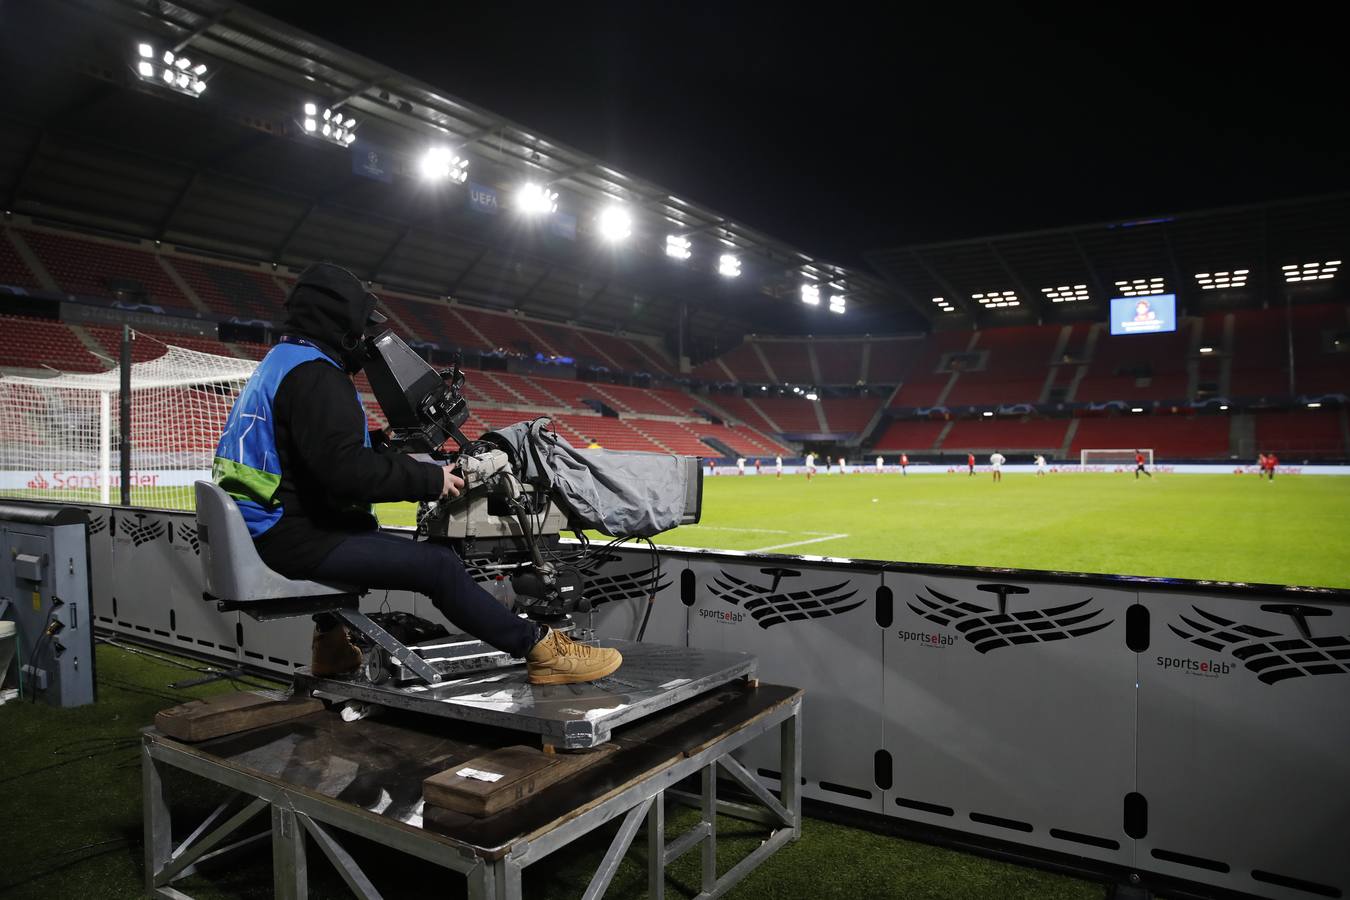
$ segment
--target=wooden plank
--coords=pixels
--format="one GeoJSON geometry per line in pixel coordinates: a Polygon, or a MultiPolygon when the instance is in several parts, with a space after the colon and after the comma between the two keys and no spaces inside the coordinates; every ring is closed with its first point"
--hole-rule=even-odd
{"type": "Polygon", "coordinates": [[[312,698],[278,700],[252,692],[241,692],[195,700],[158,712],[155,718],[155,726],[162,733],[178,740],[195,742],[281,722],[307,715],[323,708],[322,702],[312,698]]]}
{"type": "Polygon", "coordinates": [[[568,753],[547,753],[540,749],[526,746],[512,746],[498,749],[458,764],[423,781],[423,796],[426,804],[477,817],[487,816],[524,801],[541,791],[607,758],[617,747],[611,743],[587,751],[568,753]]]}

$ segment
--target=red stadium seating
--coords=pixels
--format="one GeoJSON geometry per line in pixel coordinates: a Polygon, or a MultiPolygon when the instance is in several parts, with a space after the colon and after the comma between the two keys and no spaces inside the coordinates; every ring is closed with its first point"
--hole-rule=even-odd
{"type": "MultiPolygon", "coordinates": [[[[735,381],[761,384],[768,383],[777,383],[770,376],[750,342],[746,341],[719,359],[729,368],[735,381]]],[[[716,373],[699,377],[707,377],[717,381],[725,380],[725,376],[720,374],[722,370],[711,365],[709,371],[716,373]]]]}
{"type": "Polygon", "coordinates": [[[41,285],[21,257],[10,240],[9,229],[5,228],[0,235],[0,284],[8,285],[33,290],[40,289],[41,285]]]}
{"type": "Polygon", "coordinates": [[[767,361],[774,377],[773,383],[807,385],[814,384],[816,380],[810,361],[806,341],[773,341],[761,340],[754,342],[767,361]]]}
{"type": "Polygon", "coordinates": [[[456,306],[451,309],[468,327],[461,329],[464,344],[486,350],[501,349],[514,353],[531,355],[544,349],[536,338],[524,329],[516,318],[510,315],[488,312],[464,306],[456,306]],[[482,335],[486,343],[473,337],[475,333],[482,335]]]}
{"type": "Polygon", "coordinates": [[[923,351],[918,357],[907,378],[891,402],[891,407],[930,407],[937,404],[943,390],[951,378],[950,372],[936,371],[944,353],[966,350],[972,334],[964,331],[936,332],[926,341],[923,351]]]}
{"type": "Polygon", "coordinates": [[[1076,459],[1081,449],[1109,449],[1152,448],[1156,459],[1179,458],[1228,458],[1230,442],[1229,436],[1230,422],[1228,416],[1156,416],[1127,414],[1119,416],[1080,419],[1070,450],[1070,456],[1076,459]]]}
{"type": "Polygon", "coordinates": [[[52,276],[66,292],[103,297],[115,296],[109,280],[123,279],[136,282],[145,290],[145,302],[188,309],[193,307],[174,284],[153,253],[130,245],[110,243],[49,232],[22,230],[22,236],[52,276]]]}
{"type": "Polygon", "coordinates": [[[181,256],[165,257],[166,262],[176,270],[193,291],[212,312],[222,315],[275,322],[284,319],[284,294],[274,279],[266,273],[213,264],[181,256]]]}
{"type": "Polygon", "coordinates": [[[49,320],[7,315],[0,315],[0,366],[27,368],[42,368],[44,364],[62,371],[83,372],[102,371],[110,367],[107,363],[96,358],[66,325],[49,320]]]}
{"type": "Polygon", "coordinates": [[[869,341],[868,356],[867,383],[874,385],[898,384],[906,379],[918,360],[924,346],[924,341],[920,339],[897,339],[877,338],[869,341]]]}
{"type": "Polygon", "coordinates": [[[1240,310],[1233,313],[1233,339],[1230,383],[1228,395],[1234,398],[1251,398],[1271,396],[1288,393],[1288,355],[1284,312],[1281,308],[1260,310],[1240,310]]]}
{"type": "MultiPolygon", "coordinates": [[[[862,380],[862,354],[865,341],[846,341],[816,340],[812,345],[817,361],[822,383],[828,385],[855,385],[862,380]]],[[[873,356],[872,363],[877,361],[873,356]]]]}
{"type": "Polygon", "coordinates": [[[1343,305],[1318,304],[1292,307],[1295,365],[1295,387],[1299,394],[1350,393],[1350,353],[1329,351],[1333,335],[1350,333],[1350,307],[1343,305]]]}
{"type": "Polygon", "coordinates": [[[782,432],[791,433],[818,433],[822,431],[822,427],[816,415],[815,402],[796,396],[767,396],[753,398],[755,403],[767,417],[777,424],[782,432]]]}
{"type": "Polygon", "coordinates": [[[978,371],[964,371],[957,379],[945,402],[947,406],[991,406],[1001,404],[1038,402],[1047,377],[1051,356],[1062,330],[1060,325],[1000,328],[982,331],[974,349],[986,351],[985,368],[978,371]]]}
{"type": "Polygon", "coordinates": [[[911,453],[925,453],[930,451],[947,423],[939,420],[893,420],[887,425],[874,445],[876,451],[891,451],[911,453]]]}
{"type": "Polygon", "coordinates": [[[1114,336],[1104,333],[1099,336],[1088,372],[1079,385],[1073,399],[1080,402],[1103,402],[1115,400],[1189,400],[1187,367],[1190,333],[1189,328],[1185,324],[1172,333],[1114,336]],[[1152,377],[1140,377],[1123,373],[1130,368],[1141,366],[1151,368],[1152,377]]]}
{"type": "Polygon", "coordinates": [[[1260,411],[1253,414],[1257,452],[1273,452],[1282,457],[1281,463],[1291,463],[1300,457],[1345,457],[1350,447],[1346,446],[1340,411],[1334,410],[1306,410],[1302,411],[1260,411]]]}
{"type": "Polygon", "coordinates": [[[621,413],[629,413],[666,416],[690,416],[695,402],[687,395],[677,391],[639,388],[608,384],[588,384],[586,389],[598,395],[600,399],[621,413]]]}
{"type": "Polygon", "coordinates": [[[1057,455],[1062,448],[1069,423],[1068,419],[1029,419],[1022,421],[991,418],[971,420],[957,420],[943,440],[941,449],[945,452],[992,451],[1042,451],[1057,455]]]}
{"type": "Polygon", "coordinates": [[[876,397],[822,398],[821,403],[830,432],[835,433],[861,433],[885,401],[876,397]]]}

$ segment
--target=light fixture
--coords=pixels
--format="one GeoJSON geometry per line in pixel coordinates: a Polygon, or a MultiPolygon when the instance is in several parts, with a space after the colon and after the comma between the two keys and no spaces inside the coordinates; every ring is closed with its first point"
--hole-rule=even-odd
{"type": "Polygon", "coordinates": [[[842,314],[845,312],[845,296],[840,294],[831,294],[829,297],[829,309],[831,313],[842,314]]]}
{"type": "Polygon", "coordinates": [[[982,414],[983,417],[992,417],[994,416],[994,412],[990,411],[984,411],[982,414]]]}
{"type": "Polygon", "coordinates": [[[302,121],[302,126],[306,134],[321,138],[341,147],[349,147],[356,139],[354,129],[357,123],[353,117],[344,117],[340,111],[325,107],[320,117],[318,104],[307,101],[303,106],[304,117],[302,121]]]}
{"type": "Polygon", "coordinates": [[[1229,408],[1227,404],[1222,404],[1218,407],[1221,411],[1225,411],[1229,408]]]}
{"type": "Polygon", "coordinates": [[[987,309],[1014,307],[1019,306],[1020,302],[1015,291],[1010,291],[977,293],[971,295],[972,299],[987,309]]]}
{"type": "Polygon", "coordinates": [[[1137,296],[1145,296],[1165,293],[1164,279],[1160,277],[1115,280],[1116,287],[1120,289],[1122,296],[1130,297],[1137,296]]]}
{"type": "Polygon", "coordinates": [[[820,304],[820,291],[818,286],[813,283],[804,283],[800,289],[800,294],[802,302],[808,305],[817,306],[820,304]]]}
{"type": "Polygon", "coordinates": [[[741,273],[741,263],[738,257],[733,254],[722,254],[719,258],[718,271],[721,276],[733,278],[738,277],[741,273]]]}
{"type": "Polygon", "coordinates": [[[1052,303],[1076,302],[1080,300],[1087,301],[1089,297],[1085,283],[1077,285],[1064,285],[1053,287],[1047,287],[1040,289],[1052,303]]]}
{"type": "Polygon", "coordinates": [[[612,242],[624,240],[632,234],[632,221],[631,216],[624,208],[617,206],[611,206],[604,209],[599,216],[598,221],[600,234],[605,239],[612,242]]]}
{"type": "Polygon", "coordinates": [[[448,148],[442,147],[433,147],[424,152],[419,162],[419,172],[425,180],[436,182],[446,180],[462,184],[467,180],[468,160],[448,148]]]}
{"type": "Polygon", "coordinates": [[[1321,262],[1313,262],[1305,263],[1301,265],[1287,265],[1281,267],[1287,283],[1308,282],[1333,279],[1341,263],[1340,259],[1321,262]]]}
{"type": "Polygon", "coordinates": [[[939,306],[942,311],[948,313],[955,312],[955,307],[942,297],[931,298],[933,303],[939,306]]]}
{"type": "Polygon", "coordinates": [[[1131,408],[1131,413],[1142,413],[1144,408],[1139,407],[1135,407],[1131,408]]]}
{"type": "Polygon", "coordinates": [[[818,395],[814,392],[809,392],[804,395],[806,399],[810,401],[814,401],[818,400],[818,395]]]}
{"type": "Polygon", "coordinates": [[[536,183],[530,182],[523,185],[519,190],[517,197],[518,208],[523,212],[530,215],[542,215],[557,212],[557,205],[558,193],[536,183]]]}
{"type": "Polygon", "coordinates": [[[1219,271],[1211,273],[1197,273],[1195,278],[1203,290],[1225,289],[1241,287],[1245,286],[1249,270],[1242,269],[1229,271],[1219,271]]]}
{"type": "Polygon", "coordinates": [[[687,260],[691,258],[691,243],[688,238],[678,235],[667,235],[665,243],[665,254],[669,257],[680,260],[687,260]]]}
{"type": "Polygon", "coordinates": [[[1203,346],[1199,348],[1199,353],[1204,354],[1209,354],[1214,352],[1214,348],[1209,346],[1203,346]]]}
{"type": "Polygon", "coordinates": [[[1307,408],[1312,409],[1316,409],[1321,408],[1322,404],[1319,402],[1311,402],[1307,404],[1307,408]]]}
{"type": "Polygon", "coordinates": [[[133,69],[139,79],[148,84],[168,88],[189,97],[198,97],[205,91],[207,66],[200,63],[194,65],[190,58],[176,54],[173,50],[166,50],[161,54],[157,54],[153,45],[147,42],[138,42],[136,46],[136,58],[133,69]]]}

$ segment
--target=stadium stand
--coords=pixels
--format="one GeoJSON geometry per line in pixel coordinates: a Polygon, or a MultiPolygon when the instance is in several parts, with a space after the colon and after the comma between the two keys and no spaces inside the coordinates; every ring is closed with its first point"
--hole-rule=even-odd
{"type": "Polygon", "coordinates": [[[816,403],[794,396],[767,396],[753,398],[755,403],[765,415],[779,426],[778,431],[784,433],[818,433],[823,430],[816,413],[816,403]]]}
{"type": "Polygon", "coordinates": [[[1232,313],[1233,333],[1231,352],[1231,372],[1228,396],[1236,398],[1257,398],[1277,395],[1288,391],[1287,353],[1287,340],[1285,336],[1285,312],[1279,309],[1241,310],[1232,313]]]}
{"type": "Polygon", "coordinates": [[[801,341],[782,341],[758,340],[754,343],[767,361],[775,377],[773,381],[780,384],[815,384],[817,379],[812,368],[808,343],[801,341]]]}
{"type": "Polygon", "coordinates": [[[1102,332],[1098,337],[1092,361],[1073,398],[1081,402],[1104,402],[1116,400],[1188,400],[1188,379],[1186,368],[1191,329],[1184,324],[1172,333],[1113,336],[1102,332]]]}
{"type": "MultiPolygon", "coordinates": [[[[718,360],[729,369],[734,380],[744,383],[762,384],[767,383],[776,383],[765,368],[761,358],[748,340],[722,356],[718,360]]],[[[699,370],[706,371],[707,375],[698,375],[715,381],[722,381],[726,380],[722,369],[716,367],[716,363],[710,362],[700,366],[699,370]]]]}
{"type": "Polygon", "coordinates": [[[820,403],[825,417],[829,432],[856,434],[864,430],[883,403],[882,398],[870,397],[841,397],[822,399],[820,403]]]}
{"type": "Polygon", "coordinates": [[[811,348],[815,354],[820,375],[820,383],[827,385],[856,385],[862,381],[862,359],[863,349],[867,342],[861,341],[837,341],[821,340],[812,343],[811,348]]]}
{"type": "Polygon", "coordinates": [[[957,420],[942,441],[941,448],[944,452],[1027,451],[1043,451],[1057,455],[1062,448],[1069,423],[1068,419],[1030,419],[1014,420],[981,418],[973,420],[957,420]]]}
{"type": "Polygon", "coordinates": [[[951,372],[937,370],[944,354],[965,350],[971,340],[971,332],[963,331],[936,332],[925,343],[922,351],[917,357],[908,377],[903,383],[891,402],[891,407],[931,407],[939,404],[943,393],[951,378],[951,372]]]}
{"type": "MultiPolygon", "coordinates": [[[[169,344],[204,353],[229,356],[234,355],[228,346],[215,340],[174,333],[152,331],[137,329],[137,337],[131,343],[133,362],[142,362],[157,358],[163,354],[169,344]]],[[[110,360],[118,360],[121,344],[121,328],[92,325],[80,325],[102,348],[110,360]]],[[[109,368],[109,363],[103,363],[102,368],[109,368]]]]}
{"type": "Polygon", "coordinates": [[[1332,410],[1308,410],[1304,411],[1259,411],[1253,414],[1257,451],[1272,452],[1286,457],[1282,462],[1293,462],[1292,455],[1315,457],[1344,457],[1350,449],[1346,446],[1340,411],[1332,410]]]}
{"type": "Polygon", "coordinates": [[[875,385],[895,385],[904,381],[916,362],[923,344],[923,338],[903,338],[899,339],[877,338],[867,342],[867,351],[868,363],[865,382],[875,385]]]}
{"type": "Polygon", "coordinates": [[[873,446],[876,451],[916,452],[930,452],[947,425],[946,421],[932,420],[891,420],[873,446]]]}
{"type": "Polygon", "coordinates": [[[162,257],[168,265],[178,272],[191,289],[211,311],[221,315],[276,322],[284,319],[284,293],[274,279],[265,273],[203,262],[181,256],[162,257]]]}
{"type": "Polygon", "coordinates": [[[68,326],[50,320],[0,314],[0,366],[37,369],[49,366],[63,371],[82,372],[103,371],[108,365],[95,357],[68,326]]]}
{"type": "MultiPolygon", "coordinates": [[[[452,313],[465,323],[458,330],[462,333],[483,335],[487,342],[487,349],[499,349],[532,356],[537,352],[543,352],[538,339],[525,330],[517,319],[508,315],[488,312],[463,306],[452,307],[452,313]]],[[[480,342],[466,343],[467,346],[475,346],[480,342]]]]}
{"type": "Polygon", "coordinates": [[[984,351],[984,369],[962,371],[949,393],[944,404],[950,407],[971,405],[986,406],[1001,404],[1038,402],[1046,380],[1053,350],[1060,337],[1062,326],[1022,326],[980,331],[975,351],[984,351]]]}
{"type": "Polygon", "coordinates": [[[1229,457],[1230,423],[1228,416],[1152,416],[1126,415],[1079,419],[1068,457],[1076,459],[1083,448],[1153,448],[1155,458],[1201,459],[1229,457]]]}
{"type": "Polygon", "coordinates": [[[41,286],[10,240],[9,229],[5,228],[0,235],[0,284],[32,290],[40,289],[41,286]]]}
{"type": "Polygon", "coordinates": [[[599,395],[600,399],[618,411],[624,413],[666,416],[690,416],[693,400],[686,394],[670,390],[644,389],[618,385],[593,383],[587,385],[587,389],[599,395]]]}
{"type": "Polygon", "coordinates": [[[95,297],[117,297],[120,293],[125,299],[191,310],[193,306],[173,282],[155,254],[131,245],[107,240],[85,239],[49,231],[21,229],[22,238],[40,259],[43,265],[63,289],[71,293],[95,297]]]}
{"type": "Polygon", "coordinates": [[[1296,390],[1301,394],[1350,393],[1350,352],[1333,350],[1333,341],[1336,336],[1350,334],[1350,311],[1344,306],[1320,304],[1292,307],[1296,390]]]}

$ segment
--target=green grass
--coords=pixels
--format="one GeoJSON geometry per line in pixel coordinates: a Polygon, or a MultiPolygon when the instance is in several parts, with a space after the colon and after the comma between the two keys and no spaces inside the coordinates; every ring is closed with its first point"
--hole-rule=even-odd
{"type": "MultiPolygon", "coordinates": [[[[138,732],[159,710],[196,697],[235,689],[223,683],[179,691],[169,684],[195,673],[105,644],[97,649],[98,703],[66,711],[17,701],[0,706],[0,834],[0,895],[9,900],[60,898],[129,898],[143,896],[142,840],[138,732]]],[[[729,895],[734,900],[790,900],[810,898],[857,900],[894,897],[1103,900],[1104,886],[815,819],[807,819],[803,838],[774,855],[729,895]]],[[[462,876],[354,839],[343,841],[387,897],[464,897],[462,876]]],[[[580,896],[606,849],[617,821],[525,870],[524,896],[549,900],[580,896]]],[[[177,886],[198,898],[266,898],[273,895],[269,852],[266,843],[208,877],[194,875],[177,886]]],[[[223,798],[217,788],[168,769],[165,778],[177,822],[193,827],[223,798]]],[[[719,818],[719,871],[723,873],[767,836],[757,825],[719,818]]],[[[619,869],[607,897],[636,898],[646,895],[645,838],[640,835],[619,869]]],[[[311,898],[350,897],[349,892],[315,845],[310,844],[311,898]]],[[[670,868],[667,897],[690,897],[698,892],[698,852],[691,852],[670,868]]],[[[696,821],[694,813],[670,808],[668,841],[696,821]]]]}
{"type": "MultiPolygon", "coordinates": [[[[1132,474],[1008,474],[996,485],[987,473],[970,477],[963,473],[901,476],[868,474],[801,476],[719,476],[705,479],[703,523],[663,533],[658,542],[675,546],[797,553],[908,562],[922,562],[1350,588],[1350,478],[1331,476],[1285,476],[1268,483],[1252,475],[1163,475],[1136,481],[1132,474]]],[[[385,505],[378,510],[383,522],[412,525],[411,505],[385,505]]]]}

